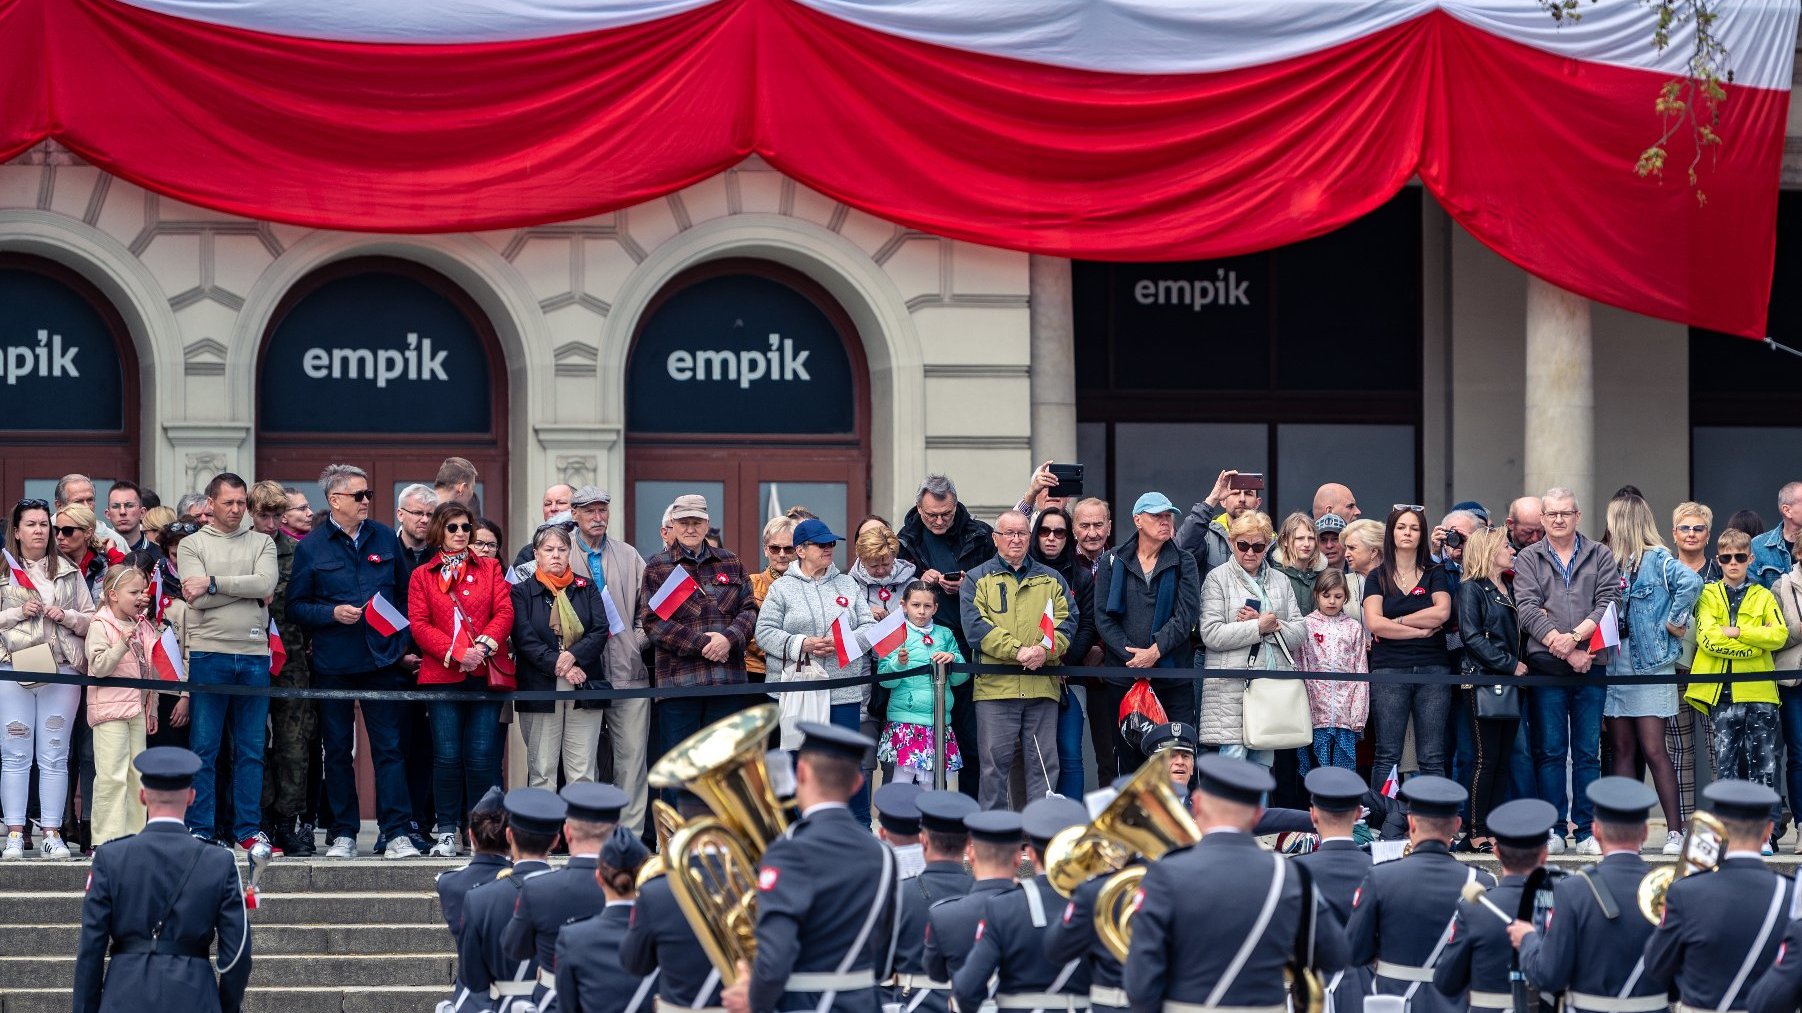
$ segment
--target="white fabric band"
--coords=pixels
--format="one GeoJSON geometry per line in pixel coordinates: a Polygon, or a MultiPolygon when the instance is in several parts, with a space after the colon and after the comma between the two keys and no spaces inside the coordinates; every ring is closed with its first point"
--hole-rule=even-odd
{"type": "Polygon", "coordinates": [[[1044,1009],[1071,1010],[1089,1009],[1090,1004],[1089,996],[1060,993],[1011,993],[995,995],[994,1001],[997,1009],[1027,1010],[1044,1009]]]}
{"type": "Polygon", "coordinates": [[[1664,995],[1652,995],[1632,997],[1603,996],[1573,991],[1568,991],[1565,995],[1567,1008],[1583,1011],[1583,1013],[1658,1013],[1669,1009],[1670,1003],[1664,995]]]}
{"type": "Polygon", "coordinates": [[[859,971],[835,972],[792,972],[784,986],[788,992],[808,992],[849,991],[875,987],[876,981],[873,970],[866,969],[859,971]]]}

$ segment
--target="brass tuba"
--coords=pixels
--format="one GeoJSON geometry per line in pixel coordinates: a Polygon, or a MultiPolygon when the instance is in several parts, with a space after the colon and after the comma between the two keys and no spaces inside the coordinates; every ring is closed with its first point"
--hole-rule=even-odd
{"type": "Polygon", "coordinates": [[[727,986],[737,981],[739,963],[754,961],[758,860],[768,845],[786,831],[786,819],[771,788],[764,760],[764,745],[778,721],[779,708],[766,703],[718,721],[677,745],[650,769],[648,783],[659,788],[686,788],[705,800],[714,815],[689,820],[672,832],[665,849],[663,868],[673,894],[702,947],[727,986]]]}
{"type": "Polygon", "coordinates": [[[1710,813],[1699,810],[1692,813],[1688,829],[1685,833],[1677,862],[1654,869],[1643,877],[1636,891],[1638,907],[1642,915],[1654,925],[1662,923],[1668,890],[1675,880],[1693,874],[1712,871],[1718,868],[1727,834],[1724,824],[1710,813]]]}
{"type": "Polygon", "coordinates": [[[683,821],[676,809],[661,799],[651,801],[650,809],[657,840],[657,852],[644,862],[635,879],[635,889],[642,889],[646,883],[664,874],[664,855],[668,853],[669,842],[674,833],[682,827],[683,821]]]}
{"type": "Polygon", "coordinates": [[[1159,753],[1149,758],[1109,805],[1086,826],[1067,828],[1049,843],[1045,857],[1047,877],[1057,892],[1067,897],[1085,881],[1097,875],[1111,873],[1097,897],[1094,919],[1098,938],[1118,960],[1125,962],[1130,943],[1130,920],[1136,908],[1134,901],[1146,867],[1121,868],[1136,855],[1153,861],[1173,849],[1192,845],[1201,838],[1200,831],[1178,798],[1170,780],[1168,754],[1159,753]]]}

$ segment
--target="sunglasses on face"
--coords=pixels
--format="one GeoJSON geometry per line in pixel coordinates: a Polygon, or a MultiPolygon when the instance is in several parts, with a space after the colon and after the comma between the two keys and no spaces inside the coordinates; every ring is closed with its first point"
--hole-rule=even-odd
{"type": "Polygon", "coordinates": [[[1426,506],[1419,504],[1408,504],[1398,503],[1392,505],[1392,511],[1400,511],[1424,513],[1426,506]]]}
{"type": "Polygon", "coordinates": [[[794,546],[788,545],[769,544],[765,546],[767,553],[771,555],[793,554],[796,550],[794,546]]]}
{"type": "Polygon", "coordinates": [[[371,490],[366,489],[353,492],[334,492],[329,495],[338,495],[347,496],[360,503],[368,502],[372,498],[373,494],[371,490]]]}
{"type": "Polygon", "coordinates": [[[444,525],[444,530],[448,533],[458,533],[473,531],[473,525],[469,523],[457,522],[451,522],[444,525]]]}
{"type": "Polygon", "coordinates": [[[1060,528],[1045,528],[1041,530],[1041,536],[1060,538],[1066,538],[1070,535],[1066,529],[1060,528]]]}
{"type": "Polygon", "coordinates": [[[1268,544],[1267,542],[1255,542],[1237,541],[1235,544],[1238,551],[1244,553],[1251,553],[1260,554],[1266,551],[1268,544]]]}
{"type": "Polygon", "coordinates": [[[65,538],[72,538],[79,534],[85,533],[87,529],[75,526],[58,526],[53,529],[58,536],[65,538]]]}
{"type": "Polygon", "coordinates": [[[197,522],[190,521],[186,522],[174,522],[166,526],[163,531],[180,536],[192,535],[199,531],[202,525],[197,522]]]}
{"type": "Polygon", "coordinates": [[[1749,562],[1751,557],[1750,553],[1744,552],[1738,552],[1728,553],[1724,552],[1717,555],[1718,562],[1722,564],[1732,564],[1745,563],[1749,562]]]}
{"type": "Polygon", "coordinates": [[[1682,534],[1706,534],[1709,530],[1709,525],[1676,525],[1676,531],[1682,534]]]}

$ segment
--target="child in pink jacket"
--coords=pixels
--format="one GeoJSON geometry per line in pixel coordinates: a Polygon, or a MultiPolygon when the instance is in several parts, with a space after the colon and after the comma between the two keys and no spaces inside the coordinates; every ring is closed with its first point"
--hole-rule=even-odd
{"type": "MultiPolygon", "coordinates": [[[[1369,635],[1355,615],[1346,611],[1348,591],[1343,574],[1331,568],[1320,573],[1313,588],[1314,610],[1305,617],[1305,634],[1298,663],[1303,671],[1354,674],[1368,673],[1369,635]]],[[[1315,766],[1336,766],[1354,770],[1356,743],[1368,719],[1369,687],[1364,681],[1306,680],[1314,733],[1313,748],[1302,751],[1299,767],[1303,775],[1315,766]]]]}
{"type": "Polygon", "coordinates": [[[95,845],[139,832],[145,824],[147,814],[138,798],[140,782],[131,760],[146,748],[147,735],[155,731],[157,716],[154,685],[157,677],[151,658],[158,636],[142,615],[149,603],[148,584],[141,570],[120,564],[107,569],[101,583],[101,601],[87,632],[85,647],[89,676],[149,680],[145,689],[104,686],[87,687],[87,720],[92,730],[95,770],[91,836],[95,845]]]}

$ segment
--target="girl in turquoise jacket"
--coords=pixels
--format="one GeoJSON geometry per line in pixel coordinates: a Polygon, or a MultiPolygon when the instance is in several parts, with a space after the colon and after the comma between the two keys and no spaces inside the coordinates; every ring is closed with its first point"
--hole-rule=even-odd
{"type": "MultiPolygon", "coordinates": [[[[931,784],[934,769],[932,677],[923,673],[882,680],[881,685],[891,690],[887,714],[888,720],[878,750],[878,759],[894,764],[894,782],[931,784]]],[[[903,589],[902,606],[907,618],[903,645],[886,657],[877,657],[877,674],[902,672],[939,662],[964,662],[951,631],[933,622],[938,605],[937,591],[917,579],[903,589]]],[[[945,731],[946,771],[962,769],[960,750],[949,726],[945,731]]],[[[970,674],[960,672],[950,674],[944,700],[945,713],[949,715],[952,704],[950,687],[966,682],[970,674]]]]}

